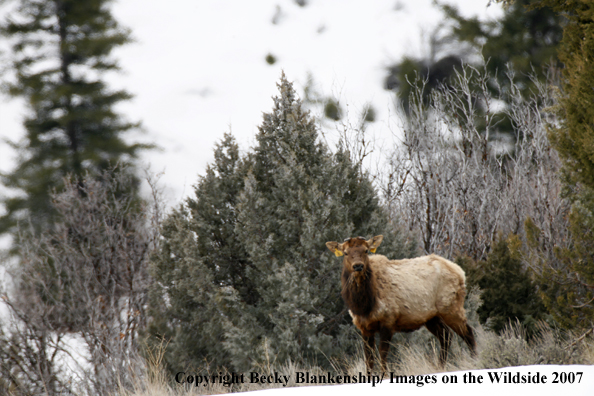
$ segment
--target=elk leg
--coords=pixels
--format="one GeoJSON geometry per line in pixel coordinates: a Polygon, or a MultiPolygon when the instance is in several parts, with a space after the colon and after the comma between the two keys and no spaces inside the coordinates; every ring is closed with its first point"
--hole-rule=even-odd
{"type": "Polygon", "coordinates": [[[439,358],[440,366],[444,367],[446,363],[448,355],[449,348],[451,340],[451,331],[442,320],[442,319],[438,317],[434,317],[426,323],[426,328],[435,336],[436,336],[440,344],[440,353],[439,358]]]}
{"type": "Polygon", "coordinates": [[[368,372],[372,372],[374,365],[374,360],[373,355],[375,351],[375,333],[362,333],[363,338],[364,342],[364,349],[365,361],[368,372]]]}
{"type": "Polygon", "coordinates": [[[391,339],[393,334],[391,330],[387,328],[381,328],[380,331],[380,349],[379,347],[380,352],[381,366],[383,372],[387,372],[387,358],[391,339]]]}
{"type": "Polygon", "coordinates": [[[477,356],[476,351],[476,343],[475,338],[474,331],[471,326],[468,325],[466,318],[452,317],[447,317],[443,319],[447,325],[462,338],[467,345],[470,350],[472,358],[474,358],[477,356]]]}
{"type": "Polygon", "coordinates": [[[476,348],[476,344],[474,332],[473,328],[470,325],[466,324],[466,331],[461,333],[463,334],[458,333],[465,342],[469,348],[471,353],[471,357],[475,358],[477,357],[476,348]]]}

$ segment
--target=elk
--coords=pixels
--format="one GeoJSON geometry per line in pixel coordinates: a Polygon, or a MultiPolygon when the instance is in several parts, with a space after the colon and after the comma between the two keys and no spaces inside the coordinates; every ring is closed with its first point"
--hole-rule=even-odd
{"type": "Polygon", "coordinates": [[[434,254],[413,259],[391,260],[382,255],[368,255],[376,252],[384,237],[380,235],[366,241],[364,237],[348,238],[342,243],[328,241],[326,245],[337,257],[344,256],[341,279],[342,287],[342,297],[348,308],[354,324],[361,332],[364,342],[364,350],[367,369],[371,371],[374,365],[375,333],[379,332],[380,338],[379,350],[382,370],[386,370],[387,358],[390,342],[394,332],[412,332],[424,326],[437,338],[440,344],[439,363],[443,367],[447,360],[452,330],[462,338],[470,349],[472,356],[476,356],[476,344],[473,329],[468,325],[463,305],[466,293],[464,271],[455,263],[434,254]]]}

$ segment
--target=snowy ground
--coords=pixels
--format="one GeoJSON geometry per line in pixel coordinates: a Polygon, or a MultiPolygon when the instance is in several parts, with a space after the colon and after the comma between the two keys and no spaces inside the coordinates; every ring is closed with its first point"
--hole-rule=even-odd
{"type": "Polygon", "coordinates": [[[365,394],[393,396],[399,394],[419,396],[427,395],[454,396],[511,396],[522,395],[557,396],[561,395],[572,396],[594,396],[594,366],[555,366],[539,365],[486,370],[478,370],[433,374],[422,377],[415,377],[415,383],[398,383],[395,378],[391,380],[389,375],[380,383],[374,386],[369,383],[364,383],[353,385],[344,385],[286,388],[281,388],[243,393],[241,395],[268,396],[294,396],[306,394],[307,396],[348,395],[360,395],[365,394]],[[541,383],[533,383],[536,379],[541,383]],[[495,377],[500,377],[498,382],[495,377]]]}
{"type": "MultiPolygon", "coordinates": [[[[142,121],[145,133],[130,138],[158,144],[162,150],[143,153],[142,162],[150,165],[153,171],[164,172],[162,181],[166,188],[168,203],[174,205],[193,192],[191,187],[212,159],[213,144],[231,130],[245,150],[252,144],[263,112],[270,111],[280,73],[282,69],[300,92],[311,72],[320,92],[338,97],[351,116],[356,117],[367,103],[372,103],[378,115],[371,131],[380,139],[389,139],[393,123],[393,95],[382,88],[387,66],[397,61],[404,55],[419,56],[428,54],[427,37],[439,23],[442,17],[429,0],[309,0],[307,7],[299,7],[294,0],[172,0],[168,1],[119,0],[112,2],[116,20],[131,29],[136,42],[117,50],[114,55],[121,63],[124,73],[108,78],[113,88],[124,88],[136,96],[134,100],[121,105],[120,112],[133,121],[142,121]],[[268,65],[264,59],[269,52],[279,60],[273,65],[268,65]]],[[[0,96],[0,137],[18,141],[23,136],[22,119],[26,112],[22,101],[0,96]]],[[[457,4],[465,15],[478,15],[482,18],[492,18],[501,14],[501,7],[494,4],[487,8],[488,0],[444,0],[450,4],[457,4]]],[[[16,153],[0,141],[0,172],[10,171],[14,163],[16,153]]],[[[7,9],[3,6],[0,10],[0,18],[7,9]]]]}

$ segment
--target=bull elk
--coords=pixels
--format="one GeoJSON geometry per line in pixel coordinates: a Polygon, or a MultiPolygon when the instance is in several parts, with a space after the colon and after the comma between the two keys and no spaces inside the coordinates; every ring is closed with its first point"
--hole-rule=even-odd
{"type": "Polygon", "coordinates": [[[326,245],[337,257],[344,256],[341,279],[342,285],[342,295],[355,325],[361,331],[364,342],[365,359],[368,371],[373,369],[373,352],[375,348],[375,333],[379,332],[380,338],[379,348],[382,368],[385,372],[390,341],[395,332],[412,332],[424,326],[438,339],[440,346],[439,362],[442,366],[446,364],[451,337],[451,329],[461,337],[468,346],[473,356],[476,356],[476,344],[473,329],[468,325],[464,308],[465,292],[465,274],[459,266],[449,260],[433,254],[412,259],[390,260],[382,255],[368,255],[375,252],[384,238],[380,235],[366,241],[364,237],[348,238],[342,243],[327,241],[326,245]]]}

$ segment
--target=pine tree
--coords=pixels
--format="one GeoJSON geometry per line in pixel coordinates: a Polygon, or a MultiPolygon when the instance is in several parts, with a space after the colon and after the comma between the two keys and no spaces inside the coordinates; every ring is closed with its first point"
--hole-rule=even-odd
{"type": "Polygon", "coordinates": [[[118,70],[118,64],[110,55],[114,49],[130,41],[130,32],[119,25],[109,10],[110,0],[21,0],[19,8],[0,25],[0,32],[12,45],[11,69],[14,77],[4,86],[11,96],[24,98],[30,110],[24,122],[26,136],[22,141],[12,144],[20,156],[13,172],[1,176],[4,185],[19,192],[16,196],[4,199],[6,214],[0,218],[0,233],[11,232],[18,221],[28,219],[40,230],[51,224],[54,213],[49,198],[52,189],[61,190],[64,177],[69,174],[80,180],[88,174],[95,176],[119,162],[130,163],[140,150],[149,146],[125,142],[122,135],[138,125],[126,121],[114,111],[114,105],[131,98],[130,94],[122,90],[110,90],[102,78],[103,73],[118,70]]]}
{"type": "Polygon", "coordinates": [[[232,137],[228,136],[215,150],[215,162],[196,186],[196,196],[167,220],[161,252],[154,262],[153,270],[157,283],[152,299],[155,312],[160,312],[159,323],[152,331],[171,338],[168,356],[182,364],[203,369],[223,366],[244,372],[269,360],[281,364],[289,360],[329,365],[327,358],[354,351],[357,340],[340,295],[340,263],[326,251],[325,242],[355,235],[384,234],[388,242],[384,252],[393,257],[410,255],[413,249],[387,224],[371,182],[350,159],[349,153],[339,148],[334,155],[320,140],[315,123],[283,74],[279,86],[280,95],[274,98],[274,111],[265,115],[257,137],[257,145],[241,159],[232,137]],[[201,334],[198,340],[191,334],[201,334]]]}

